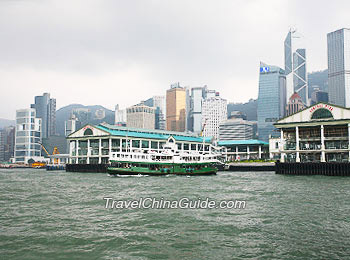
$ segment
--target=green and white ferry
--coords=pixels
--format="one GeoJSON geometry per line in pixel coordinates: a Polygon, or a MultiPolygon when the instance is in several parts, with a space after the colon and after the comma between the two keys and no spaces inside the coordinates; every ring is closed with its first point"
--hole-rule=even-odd
{"type": "Polygon", "coordinates": [[[193,151],[189,152],[178,152],[175,143],[167,142],[162,151],[158,152],[154,151],[143,151],[139,149],[125,152],[112,152],[109,159],[110,165],[107,169],[107,172],[111,175],[152,175],[156,176],[169,175],[188,175],[192,176],[203,175],[214,175],[218,172],[217,164],[222,163],[217,159],[220,154],[209,153],[211,154],[205,154],[193,151]]]}

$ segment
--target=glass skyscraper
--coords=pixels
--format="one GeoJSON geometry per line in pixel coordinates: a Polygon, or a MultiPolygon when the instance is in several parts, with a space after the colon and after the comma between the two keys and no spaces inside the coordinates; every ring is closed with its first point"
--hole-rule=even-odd
{"type": "Polygon", "coordinates": [[[257,113],[258,119],[258,131],[259,139],[264,141],[268,141],[270,135],[274,133],[275,128],[272,124],[284,116],[284,112],[286,105],[286,78],[284,70],[276,66],[271,66],[261,62],[260,65],[259,88],[258,101],[258,109],[257,113]]]}
{"type": "Polygon", "coordinates": [[[350,29],[341,29],[327,34],[328,60],[329,102],[333,104],[345,107],[350,107],[350,29]]]}
{"type": "Polygon", "coordinates": [[[284,45],[285,67],[286,81],[286,101],[296,92],[298,93],[302,100],[305,105],[308,105],[309,101],[308,92],[307,76],[306,63],[306,50],[303,48],[297,48],[297,46],[300,42],[301,35],[297,34],[295,30],[290,30],[285,40],[284,45]]]}

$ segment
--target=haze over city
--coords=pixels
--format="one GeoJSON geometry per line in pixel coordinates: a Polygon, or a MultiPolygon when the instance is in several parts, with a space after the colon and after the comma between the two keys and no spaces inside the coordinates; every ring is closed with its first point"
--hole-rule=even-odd
{"type": "Polygon", "coordinates": [[[231,102],[244,102],[257,97],[258,91],[259,61],[283,67],[283,42],[290,27],[296,28],[305,37],[306,43],[308,72],[327,69],[327,33],[347,26],[350,3],[346,1],[322,2],[321,6],[318,1],[225,1],[130,1],[76,1],[72,2],[27,0],[28,1],[0,1],[0,84],[3,95],[0,104],[0,118],[14,119],[16,109],[29,107],[35,95],[48,92],[57,99],[57,108],[74,103],[87,105],[98,104],[113,109],[115,104],[125,107],[135,104],[154,95],[164,95],[171,83],[178,82],[183,86],[193,87],[206,85],[210,88],[219,91],[221,96],[231,102]]]}

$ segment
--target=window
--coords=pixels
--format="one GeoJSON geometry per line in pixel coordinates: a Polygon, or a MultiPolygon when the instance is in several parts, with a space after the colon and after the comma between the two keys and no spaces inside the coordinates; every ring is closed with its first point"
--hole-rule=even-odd
{"type": "Polygon", "coordinates": [[[84,131],[84,136],[86,136],[93,135],[93,131],[89,128],[84,131]]]}
{"type": "Polygon", "coordinates": [[[322,108],[317,110],[312,114],[311,119],[333,119],[333,115],[332,114],[329,110],[322,108]]]}

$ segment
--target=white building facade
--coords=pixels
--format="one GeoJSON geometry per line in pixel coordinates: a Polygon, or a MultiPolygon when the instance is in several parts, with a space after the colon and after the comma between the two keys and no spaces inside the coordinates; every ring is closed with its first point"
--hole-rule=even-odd
{"type": "MultiPolygon", "coordinates": [[[[342,162],[350,160],[350,109],[325,103],[319,103],[314,105],[278,121],[273,125],[280,130],[279,154],[281,162],[342,162]]],[[[277,147],[276,140],[269,145],[277,147]]],[[[276,155],[276,151],[272,152],[276,155]]]]}
{"type": "Polygon", "coordinates": [[[215,96],[215,97],[208,98],[203,100],[202,109],[202,128],[204,128],[203,135],[203,136],[208,137],[214,137],[217,141],[219,138],[219,130],[220,124],[226,120],[227,120],[227,100],[223,99],[219,96],[215,96]]]}
{"type": "Polygon", "coordinates": [[[41,157],[41,145],[40,145],[42,138],[41,132],[42,128],[41,124],[42,122],[40,118],[36,118],[36,110],[32,108],[30,109],[21,109],[16,111],[16,125],[15,148],[15,152],[14,161],[17,163],[22,163],[27,164],[31,159],[35,161],[42,161],[44,157],[41,157]]]}
{"type": "Polygon", "coordinates": [[[143,104],[139,104],[131,107],[127,108],[127,127],[139,128],[150,129],[155,129],[155,108],[147,106],[143,104]]]}

